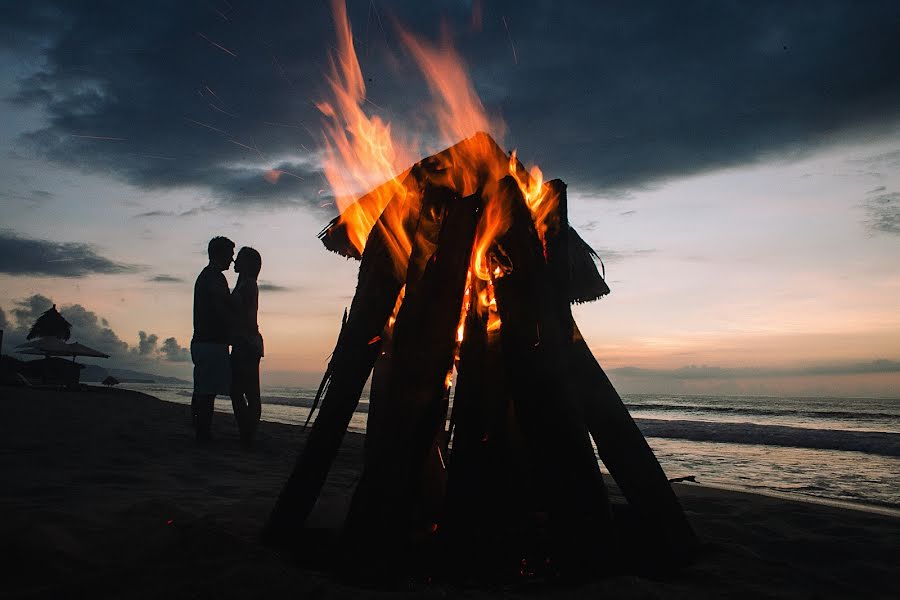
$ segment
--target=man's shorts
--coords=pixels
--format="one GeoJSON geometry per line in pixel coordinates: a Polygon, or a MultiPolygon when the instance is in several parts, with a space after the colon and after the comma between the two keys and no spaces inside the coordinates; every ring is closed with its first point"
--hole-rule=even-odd
{"type": "Polygon", "coordinates": [[[231,370],[228,347],[224,344],[192,341],[190,346],[192,360],[194,364],[193,376],[194,382],[194,393],[202,395],[226,395],[230,394],[231,370]]]}

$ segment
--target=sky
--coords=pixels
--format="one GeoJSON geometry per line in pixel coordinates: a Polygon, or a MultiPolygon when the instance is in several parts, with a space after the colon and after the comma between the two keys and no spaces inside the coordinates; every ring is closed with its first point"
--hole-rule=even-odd
{"type": "MultiPolygon", "coordinates": [[[[900,397],[900,38],[900,6],[895,2],[537,2],[386,2],[349,0],[347,8],[366,85],[366,112],[391,123],[394,132],[419,134],[435,152],[455,142],[429,129],[427,85],[401,42],[398,26],[430,41],[451,38],[487,111],[505,125],[500,144],[568,185],[571,223],[604,260],[611,295],[575,308],[576,320],[596,356],[622,392],[900,397]]],[[[330,3],[322,1],[75,2],[39,1],[0,5],[0,322],[7,353],[41,312],[55,302],[73,325],[73,338],[114,355],[103,364],[189,378],[192,282],[206,262],[206,242],[222,234],[263,254],[259,323],[267,344],[262,380],[270,385],[311,385],[319,380],[354,290],[358,264],[326,251],[315,236],[335,214],[334,195],[323,176],[322,115],[315,105],[328,97],[329,56],[337,51],[330,3]],[[273,183],[265,174],[273,168],[288,173],[273,183]]]]}

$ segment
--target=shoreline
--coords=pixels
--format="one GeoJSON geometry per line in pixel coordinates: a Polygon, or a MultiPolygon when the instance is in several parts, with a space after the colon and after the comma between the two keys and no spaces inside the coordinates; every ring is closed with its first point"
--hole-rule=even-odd
{"type": "MultiPolygon", "coordinates": [[[[796,494],[761,488],[755,488],[728,483],[708,482],[692,483],[674,484],[689,487],[694,487],[741,493],[781,499],[791,501],[871,513],[900,519],[900,505],[894,505],[862,502],[822,496],[796,494]]],[[[120,391],[134,392],[145,395],[159,401],[178,406],[187,406],[180,402],[157,397],[140,390],[131,390],[120,387],[120,391]]],[[[278,420],[266,419],[264,414],[262,421],[269,423],[302,429],[302,425],[278,420]]],[[[217,409],[215,413],[223,418],[233,418],[233,414],[230,409],[221,410],[217,409]]],[[[690,438],[660,438],[686,440],[701,443],[714,440],[697,440],[690,438]]],[[[355,431],[348,431],[346,435],[356,435],[363,436],[366,434],[355,431]]],[[[794,448],[798,446],[782,446],[773,444],[772,446],[780,448],[794,448]]],[[[604,470],[605,479],[609,482],[610,478],[609,474],[604,470]]],[[[648,439],[658,436],[646,435],[648,439]]],[[[848,453],[851,450],[836,450],[848,453]]],[[[738,444],[747,445],[743,442],[734,442],[738,444]]],[[[104,392],[106,388],[96,388],[104,392]]]]}
{"type": "MultiPolygon", "coordinates": [[[[642,598],[755,597],[894,597],[900,569],[891,557],[900,543],[900,521],[894,516],[694,484],[673,485],[705,550],[695,564],[663,577],[629,572],[565,587],[533,581],[481,588],[414,582],[401,592],[362,590],[341,583],[319,569],[294,565],[258,543],[259,532],[306,436],[299,426],[262,422],[258,447],[242,452],[232,414],[217,412],[213,425],[214,442],[202,447],[193,442],[186,408],[137,391],[96,389],[77,392],[0,387],[0,405],[6,414],[0,422],[0,472],[7,490],[0,498],[0,556],[9,572],[3,591],[17,598],[93,597],[98,598],[288,597],[353,598],[373,596],[443,598],[463,592],[469,598],[516,597],[526,598],[587,597],[642,598]]],[[[335,531],[341,524],[359,475],[364,435],[349,432],[308,525],[335,531]]],[[[610,489],[613,502],[622,503],[616,489],[610,489]]]]}

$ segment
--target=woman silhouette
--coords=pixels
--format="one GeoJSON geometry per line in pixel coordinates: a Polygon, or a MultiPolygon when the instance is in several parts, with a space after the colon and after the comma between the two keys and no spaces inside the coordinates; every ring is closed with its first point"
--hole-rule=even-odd
{"type": "Polygon", "coordinates": [[[258,291],[257,278],[261,268],[261,256],[254,248],[242,247],[235,260],[234,271],[240,274],[231,296],[236,314],[236,319],[233,333],[231,359],[232,380],[231,387],[231,396],[234,412],[239,429],[242,444],[246,447],[251,446],[260,420],[261,406],[259,369],[260,359],[264,354],[262,337],[259,331],[257,318],[258,306],[258,291]]]}

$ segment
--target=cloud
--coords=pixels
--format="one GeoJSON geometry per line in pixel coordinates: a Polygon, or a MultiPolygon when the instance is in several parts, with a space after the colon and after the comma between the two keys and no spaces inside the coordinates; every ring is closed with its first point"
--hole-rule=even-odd
{"type": "Polygon", "coordinates": [[[177,362],[186,362],[191,361],[191,357],[190,350],[180,346],[175,337],[170,337],[165,339],[159,351],[165,356],[166,360],[177,362]]]}
{"type": "Polygon", "coordinates": [[[267,282],[260,282],[258,286],[259,291],[272,292],[284,292],[291,291],[292,288],[271,283],[267,282]]]}
{"type": "Polygon", "coordinates": [[[594,249],[604,263],[617,263],[627,259],[644,257],[658,252],[658,250],[651,248],[647,249],[625,250],[618,250],[606,247],[599,246],[594,249]]]}
{"type": "Polygon", "coordinates": [[[158,217],[171,216],[175,216],[176,213],[170,211],[154,210],[136,214],[133,218],[137,219],[158,217]]]}
{"type": "MultiPolygon", "coordinates": [[[[900,193],[894,192],[882,193],[875,196],[867,198],[864,203],[867,215],[867,219],[864,224],[872,231],[893,234],[900,234],[900,193]]],[[[883,186],[880,190],[884,190],[883,186]]]]}
{"type": "Polygon", "coordinates": [[[12,275],[49,276],[73,278],[83,277],[92,274],[118,274],[138,271],[138,266],[117,262],[99,255],[94,246],[85,243],[65,242],[54,242],[45,240],[24,238],[9,231],[0,230],[0,272],[12,275]]]}
{"type": "MultiPolygon", "coordinates": [[[[900,5],[889,1],[866,3],[864,10],[850,1],[822,0],[812,12],[807,6],[770,1],[747,3],[624,3],[508,1],[484,3],[481,31],[468,30],[472,10],[464,3],[421,3],[410,0],[391,4],[396,19],[427,39],[437,39],[442,16],[456,31],[456,41],[488,110],[504,117],[509,133],[504,145],[519,148],[522,159],[539,161],[545,173],[585,189],[617,190],[677,176],[779,156],[795,156],[836,141],[894,129],[900,118],[900,38],[895,31],[900,5]],[[508,36],[515,40],[517,63],[512,62],[508,36]]],[[[104,9],[60,0],[36,0],[0,10],[0,42],[25,64],[41,65],[19,81],[13,102],[45,111],[47,124],[23,137],[42,157],[89,172],[112,174],[142,188],[205,188],[219,203],[320,206],[323,184],[318,171],[319,115],[312,102],[323,98],[325,56],[335,41],[328,4],[265,0],[250,10],[230,9],[226,20],[206,3],[171,3],[164,11],[148,0],[104,5],[104,9]],[[293,173],[271,183],[273,169],[293,173]],[[123,35],[120,23],[142,22],[123,35]]],[[[372,11],[372,4],[360,2],[349,7],[372,110],[402,133],[425,121],[426,87],[402,49],[396,32],[372,11]]]]}
{"type": "MultiPolygon", "coordinates": [[[[72,341],[76,341],[111,355],[102,365],[111,368],[154,369],[166,364],[191,361],[189,349],[180,346],[175,337],[168,337],[160,344],[160,336],[143,330],[139,331],[136,345],[132,345],[121,338],[111,327],[108,320],[80,304],[62,305],[59,311],[72,326],[72,341]]],[[[11,320],[7,319],[5,312],[0,308],[0,328],[4,329],[4,347],[12,348],[24,342],[31,326],[40,315],[55,303],[49,298],[40,294],[36,294],[14,302],[11,320]]]]}
{"type": "Polygon", "coordinates": [[[195,216],[212,209],[208,206],[199,206],[179,212],[166,210],[152,210],[136,214],[131,218],[138,219],[180,217],[188,217],[195,216]]]}
{"type": "Polygon", "coordinates": [[[109,327],[107,322],[92,311],[79,304],[60,307],[60,312],[72,325],[72,339],[111,355],[124,356],[129,350],[129,345],[123,340],[109,327]]]}
{"type": "Polygon", "coordinates": [[[160,274],[148,279],[152,282],[165,283],[183,283],[185,280],[182,278],[174,276],[164,274],[160,274]]]}
{"type": "Polygon", "coordinates": [[[42,190],[30,190],[25,192],[6,190],[8,191],[0,191],[0,197],[20,201],[26,202],[33,206],[43,202],[48,201],[56,197],[56,195],[48,191],[42,190]]]}
{"type": "Polygon", "coordinates": [[[145,331],[139,331],[138,353],[143,356],[155,353],[157,350],[158,335],[154,334],[147,335],[145,331]]]}

